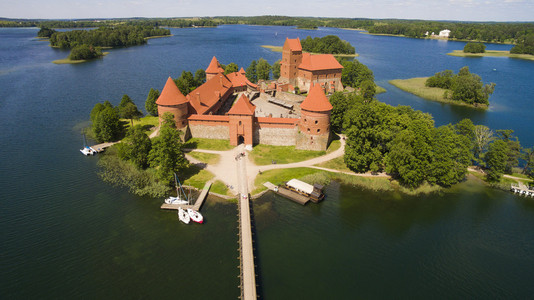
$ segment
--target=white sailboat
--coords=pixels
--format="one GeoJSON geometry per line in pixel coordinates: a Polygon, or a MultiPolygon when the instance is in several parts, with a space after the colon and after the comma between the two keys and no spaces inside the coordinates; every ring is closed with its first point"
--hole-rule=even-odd
{"type": "Polygon", "coordinates": [[[188,208],[187,210],[188,216],[189,214],[190,219],[197,223],[203,223],[203,216],[200,214],[201,213],[190,208],[188,208]]]}
{"type": "Polygon", "coordinates": [[[93,155],[97,153],[96,150],[91,147],[87,146],[85,134],[83,135],[84,141],[84,148],[79,150],[82,151],[80,152],[86,156],[93,155]]]}
{"type": "Polygon", "coordinates": [[[178,214],[179,220],[186,224],[189,224],[190,220],[190,216],[189,215],[185,210],[180,207],[178,210],[178,214]]]}
{"type": "Polygon", "coordinates": [[[181,205],[185,205],[189,204],[189,200],[184,191],[182,187],[177,178],[176,174],[174,174],[175,180],[175,184],[177,192],[177,196],[176,197],[172,196],[169,197],[164,200],[166,204],[181,205]]]}

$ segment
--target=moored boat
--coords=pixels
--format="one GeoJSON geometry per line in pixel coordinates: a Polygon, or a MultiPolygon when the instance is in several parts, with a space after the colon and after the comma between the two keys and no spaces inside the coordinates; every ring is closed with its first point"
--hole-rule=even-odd
{"type": "Polygon", "coordinates": [[[179,220],[186,224],[189,224],[190,220],[190,215],[185,210],[180,207],[178,210],[178,214],[179,220]]]}
{"type": "Polygon", "coordinates": [[[203,223],[203,216],[198,212],[192,209],[188,208],[187,211],[190,217],[190,219],[197,223],[203,223]]]}
{"type": "Polygon", "coordinates": [[[97,153],[94,149],[88,146],[86,146],[82,149],[80,149],[81,153],[85,155],[86,156],[93,155],[97,153]]]}
{"type": "Polygon", "coordinates": [[[181,197],[176,197],[170,196],[164,200],[166,204],[181,205],[186,205],[188,204],[188,200],[181,199],[181,197]]]}

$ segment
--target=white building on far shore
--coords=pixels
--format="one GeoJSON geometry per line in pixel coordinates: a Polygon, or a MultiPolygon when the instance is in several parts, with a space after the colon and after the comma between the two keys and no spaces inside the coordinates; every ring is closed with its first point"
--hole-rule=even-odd
{"type": "Polygon", "coordinates": [[[439,32],[439,37],[448,38],[450,34],[451,31],[447,29],[443,30],[439,32]]]}

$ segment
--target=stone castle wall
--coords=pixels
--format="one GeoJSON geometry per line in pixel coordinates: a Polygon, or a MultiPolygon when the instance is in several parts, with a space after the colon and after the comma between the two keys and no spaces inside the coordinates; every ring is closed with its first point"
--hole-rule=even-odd
{"type": "Polygon", "coordinates": [[[296,139],[297,127],[284,128],[268,127],[254,126],[254,144],[263,144],[279,146],[291,146],[296,144],[296,139]]]}
{"type": "Polygon", "coordinates": [[[301,150],[325,151],[327,149],[330,139],[330,133],[322,135],[314,135],[306,134],[300,131],[296,132],[296,141],[295,148],[301,150]]]}
{"type": "Polygon", "coordinates": [[[229,139],[229,126],[228,122],[219,122],[199,121],[195,121],[189,120],[189,129],[192,137],[196,138],[219,139],[229,139]]]}

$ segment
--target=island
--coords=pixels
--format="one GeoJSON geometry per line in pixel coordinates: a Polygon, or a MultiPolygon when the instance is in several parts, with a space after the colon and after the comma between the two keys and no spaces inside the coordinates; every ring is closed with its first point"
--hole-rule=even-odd
{"type": "Polygon", "coordinates": [[[446,54],[450,56],[465,57],[505,57],[521,59],[530,60],[534,60],[534,55],[526,54],[519,54],[511,53],[510,51],[498,50],[487,50],[483,53],[467,53],[462,50],[452,50],[454,51],[446,54]]]}
{"type": "MultiPolygon", "coordinates": [[[[311,36],[306,36],[308,37],[300,42],[302,47],[302,51],[306,53],[319,54],[331,54],[337,57],[356,57],[359,55],[355,53],[355,48],[351,44],[346,41],[341,40],[339,37],[333,35],[329,35],[321,38],[311,38],[311,36]]],[[[261,47],[268,49],[275,52],[283,52],[283,46],[262,45],[261,47]]]]}
{"type": "Polygon", "coordinates": [[[435,101],[456,105],[461,105],[476,108],[486,109],[489,105],[488,97],[493,93],[495,87],[494,83],[484,85],[479,75],[470,73],[468,66],[461,68],[456,76],[451,70],[447,70],[437,73],[431,77],[423,77],[407,79],[402,79],[390,80],[389,83],[403,90],[425,99],[435,101]]]}

